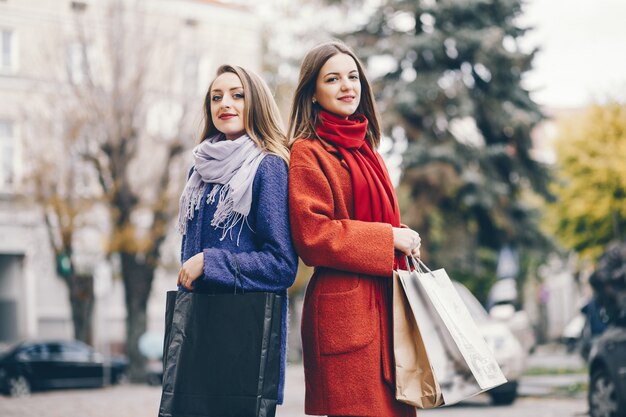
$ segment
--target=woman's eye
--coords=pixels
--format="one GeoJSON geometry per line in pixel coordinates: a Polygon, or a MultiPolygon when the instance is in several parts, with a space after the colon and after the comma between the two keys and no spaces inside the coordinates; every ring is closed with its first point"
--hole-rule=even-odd
{"type": "Polygon", "coordinates": [[[350,79],[354,80],[358,80],[359,78],[359,76],[357,75],[352,75],[351,74],[350,79]]]}
{"type": "Polygon", "coordinates": [[[244,98],[244,94],[243,92],[240,92],[233,94],[233,97],[237,99],[242,99],[244,98]]]}
{"type": "Polygon", "coordinates": [[[337,80],[337,77],[329,77],[331,78],[327,78],[326,81],[327,82],[333,82],[337,80]]]}
{"type": "Polygon", "coordinates": [[[215,95],[211,97],[212,102],[213,101],[217,101],[221,100],[221,96],[215,95]]]}

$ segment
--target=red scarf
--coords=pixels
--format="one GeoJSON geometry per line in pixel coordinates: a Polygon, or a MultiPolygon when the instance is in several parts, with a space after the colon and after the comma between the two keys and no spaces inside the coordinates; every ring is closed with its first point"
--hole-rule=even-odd
{"type": "Polygon", "coordinates": [[[367,131],[368,121],[363,115],[357,114],[345,119],[324,111],[320,111],[320,120],[316,129],[318,136],[336,146],[348,166],[352,180],[354,199],[354,216],[356,220],[388,223],[395,227],[400,227],[400,219],[398,205],[393,187],[386,169],[379,155],[374,152],[365,137],[367,131]]]}

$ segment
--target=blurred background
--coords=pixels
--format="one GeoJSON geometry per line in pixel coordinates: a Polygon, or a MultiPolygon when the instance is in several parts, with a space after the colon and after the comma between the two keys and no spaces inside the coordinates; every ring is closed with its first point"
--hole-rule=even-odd
{"type": "MultiPolygon", "coordinates": [[[[88,362],[93,369],[87,377],[93,386],[124,382],[160,384],[160,365],[166,290],[175,289],[180,253],[180,237],[174,230],[178,199],[192,161],[190,151],[200,136],[203,98],[219,64],[243,65],[261,74],[273,91],[286,121],[303,53],[319,42],[335,38],[351,45],[365,64],[376,94],[384,130],[381,148],[397,188],[403,221],[422,235],[424,261],[433,269],[442,267],[469,292],[465,302],[476,305],[476,321],[485,320],[484,334],[511,382],[504,391],[490,395],[489,404],[514,404],[518,398],[545,398],[558,405],[563,393],[579,400],[576,412],[608,417],[626,414],[626,352],[626,314],[626,54],[626,3],[619,0],[297,0],[231,0],[0,0],[0,351],[7,352],[0,362],[0,390],[18,397],[39,388],[69,386],[56,378],[69,370],[46,371],[47,378],[24,373],[23,362],[88,362]]],[[[292,380],[301,382],[299,312],[310,269],[302,264],[291,295],[290,363],[292,380]]],[[[18,400],[0,399],[0,412],[20,414],[18,400]]],[[[158,388],[145,393],[151,412],[158,407],[158,388]]],[[[301,388],[292,408],[302,413],[301,388]]]]}

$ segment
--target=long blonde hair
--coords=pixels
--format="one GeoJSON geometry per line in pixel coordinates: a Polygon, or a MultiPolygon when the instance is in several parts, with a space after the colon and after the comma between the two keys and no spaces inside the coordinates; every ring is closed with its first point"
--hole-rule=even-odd
{"type": "Polygon", "coordinates": [[[363,114],[368,120],[368,126],[366,137],[373,149],[377,149],[380,142],[380,124],[373,93],[364,71],[363,66],[352,50],[346,45],[338,41],[331,41],[315,46],[306,54],[301,65],[298,84],[294,94],[289,121],[288,137],[289,135],[290,145],[298,138],[319,138],[316,132],[316,127],[319,117],[320,106],[311,102],[315,93],[317,79],[322,66],[332,57],[338,54],[346,54],[353,58],[357,67],[361,84],[361,99],[355,113],[363,114]]]}
{"type": "MultiPolygon", "coordinates": [[[[229,65],[223,65],[218,68],[215,79],[225,73],[232,73],[238,76],[243,86],[245,105],[243,115],[244,128],[247,134],[256,144],[262,150],[280,157],[289,164],[289,151],[287,138],[284,131],[282,120],[278,107],[269,88],[263,79],[255,73],[239,66],[229,65]]],[[[199,143],[219,132],[213,124],[210,111],[211,101],[211,91],[215,78],[209,86],[204,102],[204,117],[205,121],[203,130],[199,139],[199,143]]]]}

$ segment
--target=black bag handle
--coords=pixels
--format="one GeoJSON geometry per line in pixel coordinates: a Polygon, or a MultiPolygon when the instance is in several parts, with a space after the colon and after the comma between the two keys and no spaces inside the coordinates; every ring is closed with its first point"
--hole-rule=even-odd
{"type": "Polygon", "coordinates": [[[243,288],[243,284],[241,278],[241,274],[239,264],[237,257],[235,253],[233,253],[233,257],[236,273],[234,279],[235,277],[234,288],[234,294],[237,294],[237,281],[239,281],[241,286],[241,294],[245,293],[244,289],[243,288]]]}

